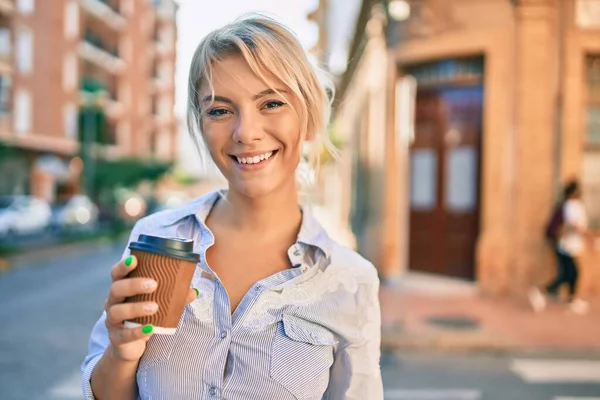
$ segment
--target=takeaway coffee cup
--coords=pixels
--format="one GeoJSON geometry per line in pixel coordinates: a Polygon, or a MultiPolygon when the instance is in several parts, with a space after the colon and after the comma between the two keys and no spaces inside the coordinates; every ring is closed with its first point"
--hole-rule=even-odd
{"type": "Polygon", "coordinates": [[[158,282],[158,287],[153,293],[136,295],[128,298],[124,302],[142,302],[153,301],[159,305],[158,311],[153,315],[136,318],[124,323],[126,327],[135,327],[150,324],[154,327],[153,332],[160,334],[174,334],[182,314],[196,266],[199,260],[199,255],[193,252],[194,245],[193,240],[174,238],[166,238],[140,234],[138,240],[129,244],[131,252],[137,259],[139,265],[126,277],[131,278],[150,278],[158,282]]]}

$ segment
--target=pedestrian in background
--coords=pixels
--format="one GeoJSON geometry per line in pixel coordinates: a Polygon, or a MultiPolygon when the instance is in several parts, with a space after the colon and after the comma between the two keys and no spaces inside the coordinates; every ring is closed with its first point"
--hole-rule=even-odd
{"type": "Polygon", "coordinates": [[[188,98],[189,121],[194,139],[203,141],[211,158],[228,181],[228,190],[206,195],[181,208],[160,212],[138,221],[129,241],[143,234],[192,238],[201,257],[192,284],[199,294],[190,289],[187,305],[174,335],[152,334],[152,326],[125,328],[122,322],[157,312],[157,303],[123,303],[124,298],[153,291],[160,283],[126,278],[138,261],[126,251],[122,260],[112,268],[113,280],[103,314],[92,330],[88,354],[82,366],[85,399],[115,400],[126,399],[178,399],[285,400],[305,399],[356,400],[383,400],[380,366],[380,310],[378,298],[379,279],[373,265],[351,250],[333,241],[305,206],[300,206],[296,173],[302,156],[302,144],[312,141],[312,163],[316,166],[323,145],[331,147],[326,130],[331,102],[327,90],[296,37],[282,25],[265,17],[246,17],[211,33],[199,43],[190,68],[188,98]]]}
{"type": "Polygon", "coordinates": [[[566,184],[563,191],[564,199],[557,207],[552,217],[547,230],[546,235],[553,247],[557,262],[557,273],[554,279],[542,289],[534,287],[529,290],[529,300],[534,310],[539,312],[546,308],[548,296],[555,299],[561,286],[566,284],[568,289],[568,306],[571,311],[580,314],[587,313],[589,306],[587,302],[576,297],[577,286],[579,275],[578,257],[582,254],[586,247],[587,239],[593,237],[588,230],[588,222],[585,208],[581,198],[581,189],[578,181],[574,180],[566,184]]]}

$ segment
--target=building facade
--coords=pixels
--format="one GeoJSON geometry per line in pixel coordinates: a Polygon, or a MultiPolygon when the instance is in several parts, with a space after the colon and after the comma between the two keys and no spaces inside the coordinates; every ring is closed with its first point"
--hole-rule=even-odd
{"type": "MultiPolygon", "coordinates": [[[[530,285],[544,283],[554,272],[554,262],[543,231],[566,179],[577,178],[583,183],[584,199],[593,228],[600,229],[600,2],[593,0],[417,0],[402,2],[410,8],[410,16],[397,22],[390,15],[389,1],[364,0],[356,22],[355,37],[348,50],[349,62],[340,84],[334,126],[345,142],[338,173],[345,177],[336,200],[341,218],[349,218],[360,250],[377,265],[383,278],[392,281],[408,271],[419,271],[473,280],[484,293],[522,296],[530,285]]],[[[582,257],[580,292],[586,295],[600,292],[600,252],[591,250],[582,257]]]]}
{"type": "Polygon", "coordinates": [[[130,156],[171,160],[175,157],[177,124],[173,109],[175,99],[174,81],[177,4],[170,0],[3,0],[0,4],[1,21],[0,28],[1,78],[0,101],[6,101],[7,112],[0,105],[0,140],[24,154],[24,168],[19,168],[21,180],[1,189],[7,193],[23,192],[54,200],[57,185],[81,169],[72,159],[80,153],[82,123],[80,110],[94,103],[105,111],[105,131],[102,140],[104,156],[114,158],[130,156]]]}

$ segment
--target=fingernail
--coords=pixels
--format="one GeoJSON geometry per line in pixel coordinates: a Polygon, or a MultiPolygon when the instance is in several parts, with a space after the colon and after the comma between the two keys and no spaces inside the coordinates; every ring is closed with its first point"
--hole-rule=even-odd
{"type": "Polygon", "coordinates": [[[144,304],[144,311],[151,313],[152,313],[158,310],[158,304],[153,302],[149,302],[144,304]]]}
{"type": "Polygon", "coordinates": [[[153,280],[145,280],[142,284],[142,288],[146,290],[151,290],[156,288],[157,286],[157,282],[153,280]]]}
{"type": "Polygon", "coordinates": [[[196,297],[198,297],[199,293],[199,289],[195,288],[192,289],[194,289],[196,293],[196,297]]]}
{"type": "Polygon", "coordinates": [[[132,264],[133,260],[133,256],[128,256],[130,257],[127,257],[124,263],[126,266],[130,266],[132,264]]]}
{"type": "Polygon", "coordinates": [[[152,332],[153,330],[153,326],[151,325],[147,325],[142,328],[142,331],[144,334],[148,334],[152,332]]]}

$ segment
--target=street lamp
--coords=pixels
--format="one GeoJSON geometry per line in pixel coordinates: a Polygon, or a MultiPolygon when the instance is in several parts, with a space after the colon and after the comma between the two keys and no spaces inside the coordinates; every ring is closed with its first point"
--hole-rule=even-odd
{"type": "Polygon", "coordinates": [[[403,21],[409,18],[411,9],[410,8],[410,4],[405,0],[392,0],[388,6],[388,11],[390,16],[396,21],[403,21]]]}

